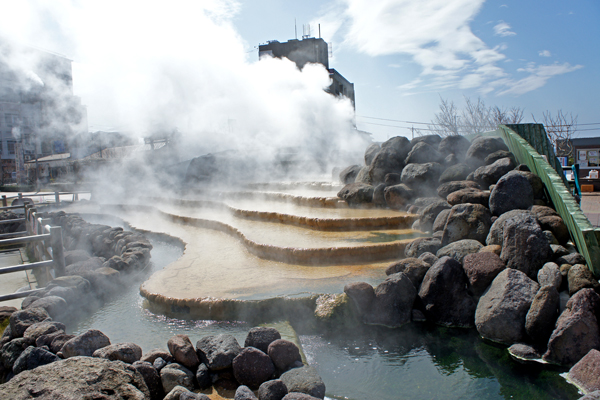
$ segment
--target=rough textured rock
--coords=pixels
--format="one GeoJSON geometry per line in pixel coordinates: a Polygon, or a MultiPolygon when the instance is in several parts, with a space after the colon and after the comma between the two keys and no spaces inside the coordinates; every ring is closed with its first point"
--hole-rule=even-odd
{"type": "Polygon", "coordinates": [[[541,287],[549,285],[555,287],[557,290],[560,289],[562,281],[562,275],[560,272],[559,266],[555,263],[549,262],[544,264],[542,268],[538,271],[537,280],[541,287]]]}
{"type": "Polygon", "coordinates": [[[438,261],[438,257],[436,257],[433,253],[427,252],[422,254],[418,257],[418,258],[426,263],[431,266],[432,265],[436,262],[438,261]]]}
{"type": "Polygon", "coordinates": [[[91,357],[95,351],[111,344],[109,338],[100,331],[98,330],[88,330],[82,334],[74,337],[66,342],[61,349],[60,352],[64,358],[68,358],[78,356],[86,356],[91,357]]]}
{"type": "Polygon", "coordinates": [[[472,172],[472,168],[464,163],[458,163],[449,167],[444,170],[440,176],[438,181],[440,184],[453,181],[461,181],[465,180],[468,175],[472,172]]]}
{"type": "Polygon", "coordinates": [[[405,164],[412,164],[410,163],[418,164],[430,162],[440,163],[443,162],[445,155],[440,154],[433,146],[424,142],[419,142],[413,146],[411,150],[408,154],[405,160],[405,164]]]}
{"type": "Polygon", "coordinates": [[[501,177],[491,192],[489,203],[490,209],[493,215],[498,216],[515,209],[521,209],[526,210],[534,204],[533,188],[527,179],[517,171],[512,171],[501,177]]]}
{"type": "Polygon", "coordinates": [[[578,264],[586,264],[585,258],[579,253],[575,252],[566,255],[559,258],[555,261],[558,265],[567,264],[573,265],[578,264]]]}
{"type": "Polygon", "coordinates": [[[482,166],[476,169],[473,173],[473,180],[479,183],[481,186],[486,187],[497,183],[500,178],[512,170],[513,170],[516,165],[511,158],[506,157],[498,160],[489,165],[482,166]]]}
{"type": "Polygon", "coordinates": [[[268,354],[276,368],[280,371],[285,371],[298,362],[301,362],[301,358],[300,351],[297,345],[292,342],[282,339],[278,339],[270,344],[268,350],[268,354]]]}
{"type": "Polygon", "coordinates": [[[176,363],[178,363],[193,371],[197,368],[200,363],[198,356],[191,341],[187,335],[183,334],[179,334],[171,337],[167,343],[168,349],[176,363]]]}
{"type": "Polygon", "coordinates": [[[448,195],[456,191],[470,188],[477,189],[481,189],[480,185],[474,181],[464,180],[459,181],[450,181],[439,185],[437,190],[438,196],[444,199],[447,199],[448,195]]]}
{"type": "Polygon", "coordinates": [[[488,208],[489,202],[490,193],[491,192],[473,188],[464,189],[458,190],[449,194],[446,199],[449,204],[454,205],[465,203],[470,203],[479,204],[488,208]]]}
{"type": "Polygon", "coordinates": [[[390,275],[402,272],[410,279],[416,289],[420,286],[423,279],[431,265],[417,258],[406,258],[392,264],[386,268],[386,275],[390,275]]]}
{"type": "Polygon", "coordinates": [[[270,357],[262,351],[253,347],[244,347],[234,359],[232,364],[234,376],[239,383],[256,389],[264,382],[271,379],[275,371],[275,367],[270,357]]]}
{"type": "Polygon", "coordinates": [[[369,166],[368,175],[372,183],[382,183],[384,180],[387,173],[400,173],[406,164],[404,160],[403,153],[390,147],[385,147],[380,150],[369,166]]]}
{"type": "Polygon", "coordinates": [[[276,379],[265,382],[260,386],[258,390],[258,394],[259,400],[281,400],[288,392],[286,385],[280,379],[276,379]]]}
{"type": "Polygon", "coordinates": [[[411,188],[404,184],[399,184],[397,185],[389,186],[384,189],[384,198],[386,203],[390,208],[395,209],[401,209],[407,205],[410,200],[414,198],[414,192],[411,188]]]}
{"type": "Polygon", "coordinates": [[[162,385],[159,372],[155,369],[151,363],[144,361],[135,361],[132,365],[140,374],[143,378],[148,388],[150,395],[150,400],[162,400],[165,394],[162,385]]]}
{"type": "Polygon", "coordinates": [[[42,308],[47,311],[51,318],[59,319],[67,309],[67,302],[63,298],[56,296],[46,296],[35,301],[29,305],[28,309],[37,308],[42,308]]]}
{"type": "Polygon", "coordinates": [[[429,269],[424,278],[419,291],[419,297],[423,306],[427,320],[444,326],[463,327],[472,327],[474,324],[474,317],[476,304],[472,297],[467,293],[466,287],[467,279],[460,263],[449,257],[442,257],[429,269]]]}
{"type": "Polygon", "coordinates": [[[163,349],[152,349],[141,357],[140,361],[146,361],[152,363],[159,357],[168,362],[172,362],[172,360],[173,360],[171,355],[167,350],[163,349]]]}
{"type": "Polygon", "coordinates": [[[554,286],[548,285],[540,288],[536,294],[533,300],[529,310],[526,316],[526,321],[525,325],[526,331],[530,338],[536,343],[543,344],[547,343],[554,328],[554,325],[558,316],[559,302],[559,292],[554,286]]]}
{"type": "Polygon", "coordinates": [[[338,192],[337,196],[343,200],[344,200],[350,205],[354,206],[364,204],[371,203],[373,198],[374,187],[370,185],[363,183],[352,183],[345,186],[338,192]]]}
{"type": "Polygon", "coordinates": [[[550,246],[541,229],[533,217],[528,215],[513,216],[505,222],[503,232],[503,239],[501,257],[506,264],[508,268],[513,268],[522,271],[532,278],[536,278],[539,270],[545,263],[549,261],[552,254],[550,246]]]}
{"type": "Polygon", "coordinates": [[[544,196],[544,187],[545,187],[543,182],[539,176],[529,171],[522,171],[516,170],[515,172],[519,173],[526,178],[532,187],[535,200],[536,199],[542,199],[544,196]]]}
{"type": "Polygon", "coordinates": [[[503,214],[496,219],[491,226],[490,231],[486,240],[486,245],[502,245],[503,239],[504,226],[507,220],[515,216],[524,215],[531,215],[529,211],[523,210],[513,210],[503,214]]]}
{"type": "Polygon", "coordinates": [[[418,257],[427,252],[434,254],[441,248],[441,240],[437,238],[419,238],[414,240],[405,247],[405,257],[418,257]]]}
{"type": "Polygon", "coordinates": [[[212,378],[210,372],[208,368],[205,364],[200,364],[197,369],[196,372],[196,381],[200,389],[204,389],[209,388],[212,384],[212,378]]]}
{"type": "Polygon", "coordinates": [[[56,355],[44,349],[31,346],[23,351],[16,360],[13,366],[12,370],[15,375],[20,373],[26,370],[31,370],[40,366],[52,363],[61,360],[56,355]]]}
{"type": "Polygon", "coordinates": [[[369,174],[369,167],[367,166],[363,166],[357,175],[355,179],[355,183],[359,183],[372,184],[371,178],[369,174]]]}
{"type": "Polygon", "coordinates": [[[453,258],[461,263],[466,255],[478,252],[483,246],[480,242],[475,240],[469,239],[464,239],[449,244],[441,248],[437,251],[436,256],[439,258],[446,256],[453,258]]]}
{"type": "Polygon", "coordinates": [[[518,343],[509,347],[508,351],[511,357],[517,361],[522,363],[527,361],[531,361],[541,359],[541,354],[532,346],[526,344],[518,343]]]}
{"type": "Polygon", "coordinates": [[[424,186],[432,186],[437,185],[441,172],[442,168],[439,163],[431,162],[426,162],[421,164],[407,164],[402,171],[401,178],[402,183],[420,192],[424,186]]]}
{"type": "Polygon", "coordinates": [[[28,327],[24,332],[23,337],[30,339],[35,342],[41,336],[59,332],[63,334],[66,328],[64,324],[60,322],[54,321],[46,321],[42,322],[36,323],[28,327]]]}
{"type": "MultiPolygon", "coordinates": [[[[385,188],[387,187],[385,183],[380,183],[374,187],[373,196],[373,204],[380,207],[386,207],[387,203],[385,199],[385,188]]],[[[388,176],[390,175],[389,173],[388,176]]]]}
{"type": "Polygon", "coordinates": [[[434,232],[443,231],[447,221],[450,213],[450,209],[445,209],[447,210],[442,210],[438,215],[434,221],[432,228],[433,233],[434,232]]]}
{"type": "Polygon", "coordinates": [[[441,136],[437,134],[429,134],[431,135],[426,135],[414,137],[410,142],[413,147],[418,143],[423,142],[424,142],[436,148],[437,148],[442,140],[441,136]]]}
{"type": "Polygon", "coordinates": [[[451,135],[443,138],[438,147],[438,151],[442,154],[455,154],[458,158],[463,159],[472,143],[468,139],[461,135],[451,135]]]}
{"type": "Polygon", "coordinates": [[[75,335],[63,334],[58,334],[52,338],[52,340],[49,346],[50,351],[56,354],[58,354],[61,350],[65,343],[74,338],[75,338],[75,335]]]}
{"type": "Polygon", "coordinates": [[[548,343],[548,349],[543,358],[547,361],[567,366],[573,365],[586,355],[592,349],[600,349],[600,334],[597,317],[600,305],[600,296],[591,289],[587,288],[579,291],[567,302],[566,308],[559,317],[556,323],[556,327],[552,333],[548,343]]]}
{"type": "Polygon", "coordinates": [[[475,296],[481,296],[487,288],[499,273],[507,267],[497,254],[490,252],[480,252],[466,255],[463,259],[463,268],[467,276],[470,288],[472,292],[475,296]]]}
{"type": "Polygon", "coordinates": [[[493,341],[509,344],[525,341],[526,337],[525,325],[527,313],[538,289],[539,285],[520,271],[507,268],[498,274],[488,289],[480,299],[476,309],[475,322],[477,329],[481,336],[493,341]]]}
{"type": "Polygon", "coordinates": [[[5,399],[17,400],[34,399],[34,398],[64,400],[70,399],[135,400],[143,400],[151,398],[148,389],[141,375],[131,366],[121,362],[89,357],[75,357],[41,366],[33,370],[23,372],[4,384],[0,386],[0,398],[5,399]]]}
{"type": "Polygon", "coordinates": [[[241,349],[237,341],[234,336],[225,334],[213,336],[206,336],[199,340],[196,345],[197,354],[201,362],[205,364],[211,371],[217,371],[231,367],[232,361],[239,353],[241,349]]]}
{"type": "Polygon", "coordinates": [[[484,161],[486,165],[490,165],[499,160],[505,158],[510,158],[513,162],[515,167],[517,165],[514,156],[510,151],[503,150],[499,150],[495,152],[490,154],[486,157],[484,161]]]}
{"type": "Polygon", "coordinates": [[[22,337],[27,328],[36,323],[41,322],[45,320],[50,317],[46,310],[42,308],[28,308],[27,310],[23,310],[17,311],[11,314],[9,321],[10,328],[12,332],[15,337],[22,337]]]}
{"type": "Polygon", "coordinates": [[[551,231],[560,244],[566,244],[570,239],[570,234],[568,229],[563,220],[560,216],[543,216],[537,218],[538,222],[543,230],[547,230],[551,231]]]}
{"type": "Polygon", "coordinates": [[[600,350],[592,349],[568,371],[568,378],[586,393],[592,392],[600,390],[600,350]]]}
{"type": "Polygon", "coordinates": [[[390,327],[398,327],[410,322],[411,312],[417,293],[415,287],[407,276],[401,272],[389,276],[375,288],[375,297],[372,303],[371,312],[364,317],[364,322],[368,324],[378,325],[382,325],[390,327]]]}
{"type": "Polygon", "coordinates": [[[380,145],[376,143],[373,143],[369,145],[365,151],[364,159],[365,163],[365,165],[369,166],[372,162],[375,157],[380,150],[381,149],[380,145]]]}
{"type": "Polygon", "coordinates": [[[134,343],[117,343],[119,344],[114,344],[103,347],[95,351],[92,356],[107,359],[114,361],[122,361],[126,363],[132,364],[137,361],[139,361],[142,355],[142,351],[141,347],[134,343]]]}
{"type": "Polygon", "coordinates": [[[268,349],[270,343],[276,340],[281,339],[281,335],[277,329],[269,327],[254,327],[249,331],[245,340],[244,348],[251,346],[257,348],[263,352],[267,353],[268,349]]]}
{"type": "Polygon", "coordinates": [[[503,150],[508,151],[508,148],[500,138],[488,137],[480,137],[475,139],[471,143],[471,145],[467,151],[465,159],[467,164],[475,166],[484,165],[487,156],[499,150],[503,150]]]}
{"type": "Polygon", "coordinates": [[[187,394],[193,394],[191,391],[186,388],[182,386],[175,386],[168,392],[164,399],[165,400],[182,400],[181,397],[187,394]]]}
{"type": "Polygon", "coordinates": [[[314,367],[310,366],[305,366],[300,368],[295,368],[288,371],[281,375],[280,379],[284,382],[289,392],[297,392],[304,393],[317,398],[323,399],[325,394],[325,385],[314,367]]]}
{"type": "Polygon", "coordinates": [[[282,400],[318,400],[318,398],[307,394],[295,392],[291,392],[293,393],[289,393],[285,396],[284,396],[282,400]]]}
{"type": "Polygon", "coordinates": [[[480,253],[487,252],[495,253],[496,255],[500,256],[502,247],[499,245],[486,245],[479,250],[480,253]]]}
{"type": "Polygon", "coordinates": [[[440,212],[446,209],[450,209],[452,207],[444,200],[436,200],[436,201],[428,205],[418,212],[420,216],[419,221],[420,226],[422,231],[432,231],[433,225],[434,222],[440,212]]]}
{"type": "Polygon", "coordinates": [[[364,282],[356,282],[347,284],[344,288],[344,291],[353,301],[355,305],[360,316],[364,316],[370,309],[375,296],[374,288],[368,283],[364,282]]]}
{"type": "Polygon", "coordinates": [[[243,385],[240,385],[236,390],[234,398],[234,400],[258,400],[258,399],[254,394],[252,390],[247,386],[243,385]]]}
{"type": "Polygon", "coordinates": [[[358,165],[353,165],[348,167],[341,171],[339,175],[339,179],[341,183],[346,184],[354,183],[356,178],[362,167],[358,165]]]}
{"type": "Polygon", "coordinates": [[[569,269],[567,277],[568,277],[568,283],[569,295],[573,295],[580,290],[584,288],[589,288],[593,289],[597,292],[600,292],[600,284],[594,277],[591,271],[585,265],[581,264],[575,264],[569,269]]]}
{"type": "Polygon", "coordinates": [[[491,219],[491,214],[489,209],[480,204],[464,203],[466,204],[458,204],[452,207],[443,231],[442,242],[442,247],[454,242],[465,239],[472,239],[484,243],[492,224],[491,219]]]}
{"type": "Polygon", "coordinates": [[[163,388],[166,393],[168,393],[177,386],[181,386],[191,391],[194,389],[194,374],[188,369],[177,363],[171,363],[160,370],[160,376],[163,388]]]}

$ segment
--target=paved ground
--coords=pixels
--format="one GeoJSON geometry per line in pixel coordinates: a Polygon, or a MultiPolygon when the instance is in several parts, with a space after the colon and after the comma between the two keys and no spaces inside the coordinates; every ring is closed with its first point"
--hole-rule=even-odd
{"type": "MultiPolygon", "coordinates": [[[[27,290],[37,288],[34,276],[28,270],[1,275],[0,280],[0,294],[10,294],[22,288],[26,288],[27,290]]],[[[17,249],[5,251],[0,251],[0,267],[5,267],[22,264],[28,262],[28,261],[24,248],[20,249],[17,249]]],[[[0,302],[0,306],[13,306],[20,309],[23,298],[14,300],[0,302]]]]}
{"type": "Polygon", "coordinates": [[[588,218],[594,227],[600,227],[600,193],[591,192],[593,193],[582,193],[581,208],[584,213],[588,218]]]}

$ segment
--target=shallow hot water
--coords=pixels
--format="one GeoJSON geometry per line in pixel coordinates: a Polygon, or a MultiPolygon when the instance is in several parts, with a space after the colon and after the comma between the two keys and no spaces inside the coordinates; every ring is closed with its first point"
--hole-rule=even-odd
{"type": "MultiPolygon", "coordinates": [[[[517,399],[575,399],[579,397],[576,389],[559,376],[559,372],[535,366],[522,366],[510,360],[505,349],[496,347],[482,341],[474,330],[453,330],[414,323],[399,329],[371,327],[342,331],[337,334],[299,330],[299,338],[308,362],[317,368],[327,387],[327,397],[334,399],[517,399]]],[[[153,236],[152,264],[151,269],[129,286],[127,290],[86,318],[69,326],[71,333],[80,333],[88,329],[98,329],[107,334],[112,343],[134,342],[140,345],[145,352],[154,348],[166,348],[167,341],[174,334],[183,333],[188,335],[194,344],[203,336],[225,333],[232,334],[242,346],[250,326],[245,322],[185,320],[152,314],[144,308],[144,300],[139,294],[139,284],[152,273],[161,269],[181,256],[183,251],[180,246],[153,236]]]]}

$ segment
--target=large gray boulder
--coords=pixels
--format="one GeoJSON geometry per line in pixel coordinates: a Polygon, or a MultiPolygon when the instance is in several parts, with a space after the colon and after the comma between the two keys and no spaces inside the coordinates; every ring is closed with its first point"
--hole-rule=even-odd
{"type": "Polygon", "coordinates": [[[307,365],[300,368],[295,368],[288,371],[281,375],[280,379],[284,382],[289,392],[298,392],[307,394],[317,398],[323,399],[325,395],[325,385],[315,368],[307,365]]]}
{"type": "Polygon", "coordinates": [[[503,241],[504,230],[504,226],[507,220],[515,216],[522,215],[531,215],[530,211],[517,209],[518,210],[512,210],[505,213],[498,217],[493,223],[491,227],[485,243],[488,245],[502,245],[503,241]]]}
{"type": "Polygon", "coordinates": [[[476,169],[473,173],[473,180],[477,182],[484,187],[489,187],[489,186],[497,183],[500,178],[512,170],[513,170],[516,165],[512,159],[507,157],[500,159],[489,165],[482,166],[476,169]]]}
{"type": "Polygon", "coordinates": [[[541,287],[535,296],[526,317],[526,321],[525,326],[528,336],[536,343],[544,345],[546,344],[554,328],[554,325],[558,316],[559,302],[559,291],[553,286],[548,285],[541,287]]]}
{"type": "Polygon", "coordinates": [[[517,171],[512,171],[501,177],[492,190],[489,201],[490,209],[493,215],[498,216],[515,209],[521,209],[526,210],[534,204],[534,195],[532,186],[527,179],[517,171]]]}
{"type": "Polygon", "coordinates": [[[147,386],[150,393],[150,400],[162,400],[165,394],[163,388],[162,384],[158,370],[154,368],[152,364],[146,361],[135,361],[132,365],[142,376],[147,386]]]}
{"type": "Polygon", "coordinates": [[[434,221],[432,228],[433,233],[434,232],[443,231],[447,221],[450,214],[451,209],[445,209],[447,210],[442,210],[438,215],[434,221]]]}
{"type": "Polygon", "coordinates": [[[418,294],[426,316],[427,320],[440,325],[456,327],[473,327],[476,304],[472,297],[467,292],[467,278],[460,263],[449,257],[441,257],[427,272],[422,283],[418,294]]]}
{"type": "Polygon", "coordinates": [[[400,184],[396,185],[385,187],[384,191],[384,198],[387,206],[393,209],[402,209],[414,198],[415,194],[411,188],[404,184],[400,184]]]}
{"type": "Polygon", "coordinates": [[[566,366],[573,365],[586,355],[592,349],[600,349],[600,334],[597,317],[600,306],[600,296],[591,289],[587,288],[579,291],[567,302],[566,308],[561,314],[556,322],[556,326],[548,342],[548,349],[543,357],[546,361],[566,366]]]}
{"type": "Polygon", "coordinates": [[[359,315],[359,316],[363,317],[370,309],[375,296],[374,288],[369,283],[363,282],[353,282],[348,284],[344,288],[344,292],[352,299],[355,306],[359,315]]]}
{"type": "Polygon", "coordinates": [[[518,270],[507,268],[498,274],[488,289],[479,300],[475,315],[475,324],[480,335],[487,339],[497,342],[508,344],[512,344],[525,341],[527,337],[525,327],[527,313],[539,288],[537,283],[518,270]]]}
{"type": "Polygon", "coordinates": [[[127,399],[132,400],[143,400],[150,399],[150,393],[141,375],[131,366],[122,362],[90,357],[73,357],[68,359],[54,362],[19,374],[5,384],[0,385],[0,398],[15,400],[42,399],[92,399],[115,400],[127,399]]]}
{"type": "Polygon", "coordinates": [[[423,208],[419,212],[419,221],[420,227],[422,231],[431,231],[433,227],[434,222],[440,212],[446,209],[450,209],[451,207],[446,201],[442,200],[437,200],[423,208]]]}
{"type": "Polygon", "coordinates": [[[369,166],[368,171],[370,181],[374,184],[384,182],[385,176],[389,173],[400,173],[406,164],[405,163],[403,155],[404,153],[396,150],[392,147],[382,147],[369,166]]]}
{"type": "Polygon", "coordinates": [[[192,343],[187,335],[183,334],[179,334],[171,337],[167,343],[168,349],[176,363],[180,364],[191,370],[196,370],[200,362],[197,354],[192,343]]]}
{"type": "Polygon", "coordinates": [[[275,379],[262,383],[258,390],[258,396],[260,400],[281,400],[288,392],[286,385],[279,379],[275,379]]]}
{"type": "Polygon", "coordinates": [[[470,188],[481,189],[480,185],[474,181],[464,180],[458,181],[452,181],[446,182],[438,186],[437,192],[439,197],[445,199],[453,192],[464,189],[470,188]]]}
{"type": "Polygon", "coordinates": [[[168,393],[174,388],[178,386],[184,387],[190,391],[194,389],[194,374],[188,369],[177,363],[170,363],[160,370],[160,378],[165,392],[168,393]]]}
{"type": "Polygon", "coordinates": [[[425,253],[429,253],[436,254],[441,247],[441,240],[437,238],[433,237],[428,237],[424,238],[419,238],[414,240],[405,247],[405,257],[412,257],[417,258],[425,253]]]}
{"type": "Polygon", "coordinates": [[[245,385],[251,388],[258,389],[260,385],[268,380],[270,380],[275,372],[275,367],[270,357],[262,351],[253,347],[244,347],[234,359],[232,363],[233,373],[235,378],[240,384],[245,385]]]}
{"type": "Polygon", "coordinates": [[[535,279],[539,270],[546,262],[550,261],[552,253],[549,243],[543,232],[533,217],[528,215],[518,215],[507,220],[504,225],[501,258],[506,263],[507,267],[517,269],[525,273],[530,277],[535,279]]]}
{"type": "Polygon", "coordinates": [[[365,323],[375,325],[382,325],[390,327],[398,327],[410,322],[413,305],[417,294],[417,292],[412,282],[404,273],[400,272],[389,276],[375,288],[375,297],[372,302],[370,314],[365,315],[364,319],[365,323]]]}
{"type": "Polygon", "coordinates": [[[476,253],[480,250],[483,246],[479,241],[471,239],[464,239],[449,244],[441,248],[437,251],[436,256],[439,258],[446,256],[453,258],[458,262],[462,263],[464,257],[469,254],[476,253]]]}
{"type": "Polygon", "coordinates": [[[27,329],[32,325],[43,321],[50,318],[48,312],[43,308],[28,308],[30,309],[17,311],[11,314],[9,318],[9,324],[12,334],[16,337],[22,337],[27,329]]]}
{"type": "Polygon", "coordinates": [[[538,271],[537,280],[541,287],[549,285],[554,287],[558,290],[560,289],[562,281],[562,275],[559,266],[553,262],[549,262],[544,264],[542,268],[538,271]]]}
{"type": "Polygon", "coordinates": [[[234,336],[226,334],[216,335],[217,336],[210,335],[204,337],[197,342],[196,347],[198,357],[210,370],[215,371],[222,370],[231,367],[233,360],[240,352],[241,348],[234,336]]]}
{"type": "Polygon", "coordinates": [[[498,274],[506,268],[505,264],[496,253],[490,252],[477,252],[479,253],[468,254],[463,259],[463,268],[467,276],[470,288],[473,294],[478,297],[482,295],[498,274]]]}
{"type": "Polygon", "coordinates": [[[428,144],[424,142],[419,142],[412,148],[405,160],[406,164],[416,163],[417,164],[432,162],[438,163],[442,163],[445,157],[445,155],[440,154],[435,147],[428,144]]]}
{"type": "Polygon", "coordinates": [[[442,242],[442,246],[464,239],[472,239],[484,243],[492,224],[491,219],[491,214],[488,208],[480,204],[465,203],[454,205],[451,209],[447,221],[443,230],[442,242]]]}
{"type": "Polygon", "coordinates": [[[67,341],[61,349],[58,355],[67,358],[78,356],[86,356],[91,357],[95,351],[111,344],[109,338],[100,331],[98,330],[89,330],[67,341]]]}
{"type": "Polygon", "coordinates": [[[244,343],[244,347],[248,347],[251,346],[257,348],[263,352],[267,353],[270,343],[276,340],[281,339],[281,335],[277,329],[270,327],[255,327],[249,330],[244,343]]]}
{"type": "Polygon", "coordinates": [[[407,164],[402,171],[401,178],[401,182],[422,193],[424,187],[429,187],[433,190],[436,186],[441,173],[442,168],[439,163],[429,162],[418,164],[415,163],[407,164]]]}
{"type": "Polygon", "coordinates": [[[352,183],[346,185],[338,192],[337,196],[348,203],[348,205],[354,206],[371,203],[373,198],[374,187],[370,185],[363,183],[352,183]]]}
{"type": "Polygon", "coordinates": [[[567,275],[568,283],[569,295],[573,295],[580,290],[584,288],[589,288],[593,289],[597,292],[600,292],[600,284],[593,274],[588,267],[582,264],[574,264],[568,271],[567,275]]]}
{"type": "Polygon", "coordinates": [[[431,265],[417,258],[412,258],[408,257],[410,258],[405,258],[392,264],[386,268],[386,275],[390,275],[402,272],[410,279],[413,284],[415,288],[419,288],[424,277],[431,265]]]}
{"type": "Polygon", "coordinates": [[[411,141],[411,145],[414,147],[417,143],[424,142],[436,148],[437,148],[442,140],[441,136],[437,134],[430,134],[428,135],[418,136],[413,138],[411,141]]]}
{"type": "Polygon", "coordinates": [[[490,193],[491,192],[473,188],[468,188],[459,190],[458,190],[449,194],[446,199],[450,205],[455,205],[459,204],[466,203],[480,204],[487,208],[489,205],[489,201],[490,193]]]}
{"type": "Polygon", "coordinates": [[[142,355],[142,351],[141,347],[134,343],[119,343],[103,347],[97,350],[93,353],[93,357],[105,358],[114,361],[122,361],[126,363],[132,364],[137,361],[139,361],[142,355]]]}
{"type": "Polygon", "coordinates": [[[267,353],[276,368],[280,371],[285,371],[292,367],[298,363],[301,363],[302,358],[301,357],[300,350],[296,344],[290,341],[283,339],[279,339],[274,341],[269,345],[267,353]]]}
{"type": "Polygon", "coordinates": [[[590,393],[597,392],[600,396],[600,369],[600,350],[592,349],[579,361],[569,370],[568,376],[569,380],[584,391],[584,393],[590,393]]]}
{"type": "Polygon", "coordinates": [[[365,165],[368,166],[370,165],[377,154],[380,151],[381,147],[378,143],[373,143],[369,145],[365,151],[364,157],[365,165]]]}
{"type": "Polygon", "coordinates": [[[439,178],[439,182],[440,184],[453,181],[462,181],[466,179],[469,174],[473,171],[471,167],[463,163],[458,163],[447,168],[443,171],[439,178]]]}
{"type": "Polygon", "coordinates": [[[466,159],[467,164],[472,165],[477,167],[485,164],[485,160],[487,156],[499,150],[504,150],[508,151],[508,147],[504,143],[502,139],[495,137],[480,137],[475,139],[471,143],[471,145],[467,151],[465,161],[466,159]]]}
{"type": "Polygon", "coordinates": [[[339,175],[339,179],[341,183],[346,184],[354,183],[358,174],[362,168],[361,166],[357,165],[352,165],[342,170],[339,175]]]}
{"type": "Polygon", "coordinates": [[[51,352],[41,348],[30,346],[22,352],[16,360],[12,368],[14,375],[18,374],[26,370],[31,370],[40,366],[61,360],[60,358],[51,352]]]}
{"type": "Polygon", "coordinates": [[[462,135],[450,135],[452,136],[447,136],[442,139],[438,146],[438,150],[442,155],[451,154],[455,154],[460,160],[464,159],[467,152],[471,145],[471,142],[462,135]]]}

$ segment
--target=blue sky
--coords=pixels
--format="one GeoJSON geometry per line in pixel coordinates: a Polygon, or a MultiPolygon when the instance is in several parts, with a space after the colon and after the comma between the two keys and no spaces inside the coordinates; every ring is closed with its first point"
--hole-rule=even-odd
{"type": "Polygon", "coordinates": [[[410,124],[378,120],[374,118],[431,123],[442,97],[463,107],[465,96],[505,108],[516,106],[524,109],[525,122],[532,122],[532,113],[539,120],[545,110],[570,112],[578,116],[581,136],[600,136],[600,2],[596,0],[498,0],[345,0],[286,2],[279,0],[178,0],[149,2],[140,0],[22,0],[0,0],[0,35],[22,43],[64,54],[73,60],[75,92],[87,106],[91,129],[150,130],[155,123],[166,123],[192,133],[207,132],[209,137],[242,132],[249,138],[263,137],[267,143],[276,139],[284,143],[312,130],[331,131],[345,129],[351,116],[348,106],[323,95],[321,88],[327,85],[326,71],[313,68],[300,73],[284,61],[258,62],[258,45],[269,40],[285,41],[294,38],[294,20],[300,37],[303,24],[310,24],[315,37],[320,23],[323,38],[333,46],[330,65],[355,84],[357,128],[373,133],[375,141],[398,135],[410,136],[410,124]]]}

